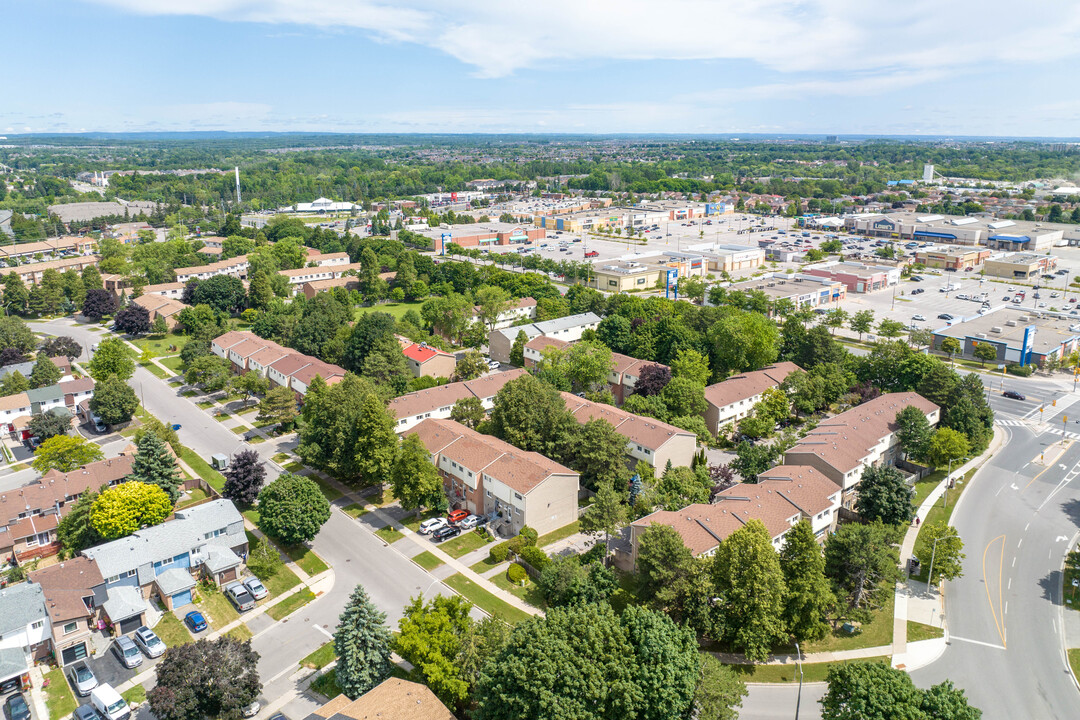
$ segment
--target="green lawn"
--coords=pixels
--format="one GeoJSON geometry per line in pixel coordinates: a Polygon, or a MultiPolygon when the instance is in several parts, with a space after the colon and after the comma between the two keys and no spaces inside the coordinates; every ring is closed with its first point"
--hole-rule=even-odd
{"type": "Polygon", "coordinates": [[[372,312],[381,312],[389,314],[399,321],[409,309],[416,309],[418,313],[423,303],[422,301],[416,301],[414,302],[388,303],[375,305],[370,307],[357,307],[354,312],[354,318],[358,319],[364,314],[372,312]]]}
{"type": "Polygon", "coordinates": [[[148,350],[155,356],[178,354],[189,341],[191,337],[183,334],[170,332],[162,336],[153,335],[137,337],[130,340],[133,345],[139,347],[141,351],[148,350]]]}
{"type": "Polygon", "coordinates": [[[185,447],[179,457],[188,465],[204,480],[212,487],[220,492],[224,489],[225,478],[192,450],[185,447]]]}
{"type": "Polygon", "coordinates": [[[403,538],[404,534],[399,531],[392,526],[388,525],[376,530],[375,534],[380,538],[389,544],[391,544],[403,538]]]}
{"type": "MultiPolygon", "coordinates": [[[[796,664],[787,665],[733,665],[729,666],[742,676],[743,682],[776,683],[791,683],[800,680],[796,664]]],[[[888,662],[888,656],[882,656],[877,658],[855,661],[843,661],[836,663],[810,663],[802,665],[803,682],[821,682],[825,680],[830,667],[835,664],[846,664],[852,662],[881,661],[888,662]]]]}
{"type": "Polygon", "coordinates": [[[304,465],[300,462],[294,461],[283,466],[284,469],[289,472],[294,474],[304,469],[304,465]]]}
{"type": "Polygon", "coordinates": [[[258,527],[260,516],[259,511],[255,508],[249,508],[242,511],[242,515],[249,520],[258,527]]]}
{"type": "MultiPolygon", "coordinates": [[[[249,428],[242,425],[240,425],[230,429],[232,432],[239,435],[243,434],[249,430],[249,428]]],[[[227,419],[227,417],[219,417],[219,420],[223,421],[227,419]]]]}
{"type": "Polygon", "coordinates": [[[354,518],[357,518],[369,512],[363,505],[357,503],[353,503],[343,508],[344,512],[354,518]]]}
{"type": "Polygon", "coordinates": [[[456,559],[487,544],[484,538],[474,531],[470,531],[444,542],[440,544],[440,549],[456,559]]]}
{"type": "Polygon", "coordinates": [[[152,362],[147,362],[139,364],[160,379],[166,379],[171,376],[163,369],[152,362]]]}
{"type": "Polygon", "coordinates": [[[156,634],[160,637],[167,647],[174,647],[192,642],[192,637],[184,624],[177,616],[170,612],[165,612],[159,622],[153,629],[156,634]]]}
{"type": "Polygon", "coordinates": [[[310,478],[316,482],[323,494],[329,502],[333,502],[343,496],[341,491],[340,491],[329,482],[315,475],[309,475],[310,478]]]}
{"type": "MultiPolygon", "coordinates": [[[[957,501],[970,483],[970,479],[977,470],[973,468],[956,480],[956,487],[948,491],[947,495],[943,494],[931,508],[922,524],[914,546],[914,554],[917,558],[923,550],[926,544],[922,535],[923,529],[934,523],[943,522],[948,524],[957,501]],[[945,504],[946,498],[948,502],[947,508],[945,504]]],[[[926,583],[929,570],[929,566],[922,566],[918,575],[911,577],[926,583]]]]}
{"type": "Polygon", "coordinates": [[[183,360],[178,356],[173,356],[160,359],[161,364],[167,367],[175,373],[178,374],[182,374],[183,360]]]}
{"type": "Polygon", "coordinates": [[[312,601],[316,596],[306,587],[301,590],[286,598],[280,602],[272,606],[267,610],[267,614],[275,620],[279,621],[283,618],[312,601]]]}
{"type": "Polygon", "coordinates": [[[249,627],[245,624],[241,624],[224,634],[241,642],[252,638],[253,634],[249,627]]]}
{"type": "Polygon", "coordinates": [[[250,444],[258,444],[262,443],[266,441],[266,437],[256,435],[246,441],[250,444]]]}
{"type": "Polygon", "coordinates": [[[803,653],[850,650],[888,645],[892,643],[895,593],[888,592],[888,599],[881,608],[875,611],[870,622],[864,624],[853,634],[849,634],[840,629],[830,633],[824,639],[806,642],[802,647],[803,653]]]}
{"type": "Polygon", "coordinates": [[[234,413],[238,415],[243,415],[253,413],[258,411],[258,405],[249,405],[251,406],[243,407],[234,413]]]}
{"type": "Polygon", "coordinates": [[[505,602],[460,574],[455,574],[444,581],[446,585],[452,588],[478,607],[493,616],[497,617],[510,624],[516,624],[530,618],[531,615],[505,602]]]}
{"type": "Polygon", "coordinates": [[[580,532],[580,520],[576,520],[570,524],[539,537],[537,541],[537,546],[542,548],[580,532]]]}
{"type": "Polygon", "coordinates": [[[526,579],[524,586],[516,585],[511,583],[505,572],[501,572],[491,577],[490,581],[499,588],[511,593],[521,600],[535,607],[543,608],[545,604],[542,594],[539,588],[531,578],[526,579]]]}
{"type": "Polygon", "coordinates": [[[209,592],[200,587],[197,591],[202,598],[198,605],[209,623],[216,629],[223,627],[238,618],[239,614],[230,602],[221,592],[216,590],[209,592]]]}
{"type": "Polygon", "coordinates": [[[499,564],[493,561],[489,556],[469,567],[471,571],[481,574],[491,570],[499,564]]]}
{"type": "Polygon", "coordinates": [[[120,694],[129,705],[136,705],[145,702],[147,694],[145,688],[140,684],[138,684],[120,694]]]}
{"type": "Polygon", "coordinates": [[[918,508],[934,488],[945,478],[946,470],[936,470],[915,484],[915,493],[913,497],[913,504],[918,508]]]}
{"type": "Polygon", "coordinates": [[[270,578],[263,582],[272,597],[280,595],[298,585],[300,581],[297,575],[288,567],[283,564],[270,578]]]}
{"type": "Polygon", "coordinates": [[[189,497],[177,504],[176,509],[181,509],[198,503],[208,498],[208,494],[200,488],[196,488],[189,491],[189,497]]]}
{"type": "Polygon", "coordinates": [[[187,398],[195,397],[201,394],[198,390],[188,389],[181,392],[181,396],[187,398]]]}
{"type": "Polygon", "coordinates": [[[310,576],[314,576],[326,571],[330,567],[309,548],[305,546],[296,546],[284,547],[283,549],[290,559],[294,562],[305,572],[310,576]]]}
{"type": "Polygon", "coordinates": [[[332,669],[314,680],[309,687],[315,692],[320,694],[329,699],[336,697],[342,693],[342,692],[336,681],[336,672],[332,669]]]}
{"type": "Polygon", "coordinates": [[[318,670],[324,667],[332,661],[337,658],[334,641],[329,641],[311,653],[299,662],[300,666],[318,670]]]}
{"type": "Polygon", "coordinates": [[[205,410],[214,407],[215,403],[212,401],[201,401],[197,403],[197,406],[205,410]]]}
{"type": "Polygon", "coordinates": [[[925,640],[940,638],[944,636],[944,632],[942,628],[908,620],[907,623],[907,642],[915,642],[925,640]]]}
{"type": "Polygon", "coordinates": [[[284,461],[289,459],[289,454],[282,452],[280,452],[271,457],[273,461],[280,464],[284,461]]]}
{"type": "Polygon", "coordinates": [[[425,550],[411,559],[427,571],[430,571],[444,564],[442,560],[431,553],[425,550]]]}
{"type": "Polygon", "coordinates": [[[1078,680],[1080,680],[1080,649],[1074,648],[1067,651],[1068,658],[1070,667],[1074,676],[1078,680]]]}
{"type": "Polygon", "coordinates": [[[61,668],[57,668],[44,675],[48,686],[45,690],[46,704],[51,719],[58,720],[69,715],[74,712],[78,704],[61,668]]]}

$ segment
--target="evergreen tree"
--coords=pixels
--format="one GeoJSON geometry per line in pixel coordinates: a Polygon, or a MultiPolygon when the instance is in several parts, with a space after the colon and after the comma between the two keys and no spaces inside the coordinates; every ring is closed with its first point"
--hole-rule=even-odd
{"type": "Polygon", "coordinates": [[[181,479],[175,458],[169,451],[165,442],[155,432],[146,432],[137,444],[137,452],[132,465],[132,472],[128,480],[157,485],[168,495],[171,502],[174,506],[180,497],[179,487],[181,479]]]}
{"type": "Polygon", "coordinates": [[[804,519],[799,522],[787,533],[780,555],[780,563],[784,576],[787,590],[784,605],[784,619],[789,633],[799,642],[824,637],[828,628],[825,622],[826,613],[836,601],[824,573],[824,556],[815,538],[809,521],[804,519]]]}
{"type": "Polygon", "coordinates": [[[263,399],[259,404],[259,412],[255,420],[260,423],[278,423],[283,425],[292,422],[297,415],[296,400],[292,390],[283,386],[275,386],[266,393],[263,399]]]}
{"type": "Polygon", "coordinates": [[[528,342],[528,337],[524,331],[519,331],[512,345],[509,355],[509,360],[510,364],[516,367],[524,367],[524,357],[523,353],[525,344],[528,342]]]}
{"type": "Polygon", "coordinates": [[[357,585],[339,619],[339,623],[334,635],[334,644],[338,659],[335,672],[338,685],[349,698],[354,699],[367,692],[389,676],[392,666],[390,658],[392,635],[385,623],[386,615],[374,606],[362,585],[357,585]]]}

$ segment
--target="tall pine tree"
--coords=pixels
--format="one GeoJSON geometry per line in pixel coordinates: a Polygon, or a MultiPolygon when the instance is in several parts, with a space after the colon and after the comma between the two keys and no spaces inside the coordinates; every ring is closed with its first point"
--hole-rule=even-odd
{"type": "Polygon", "coordinates": [[[339,623],[334,635],[335,650],[338,656],[336,668],[336,682],[348,698],[355,699],[370,690],[388,677],[392,669],[390,658],[392,635],[385,623],[387,616],[373,605],[362,585],[357,585],[339,619],[339,623]]]}
{"type": "Polygon", "coordinates": [[[816,541],[809,521],[804,519],[799,522],[787,533],[780,555],[780,563],[785,579],[787,591],[784,604],[784,618],[788,631],[798,642],[822,638],[828,630],[825,620],[826,614],[835,603],[835,599],[824,573],[824,558],[821,548],[816,541]]]}
{"type": "Polygon", "coordinates": [[[176,461],[164,442],[151,430],[147,430],[138,442],[136,455],[133,462],[132,472],[128,479],[159,486],[169,497],[174,506],[180,496],[179,487],[181,480],[176,461]]]}

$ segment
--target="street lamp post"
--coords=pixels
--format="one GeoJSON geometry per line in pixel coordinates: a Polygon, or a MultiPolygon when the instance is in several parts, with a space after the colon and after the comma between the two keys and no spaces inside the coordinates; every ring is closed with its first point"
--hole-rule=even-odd
{"type": "MultiPolygon", "coordinates": [[[[950,487],[952,481],[950,477],[951,475],[951,466],[953,462],[953,459],[950,459],[949,468],[946,478],[945,490],[944,497],[944,507],[947,508],[948,491],[950,487]]],[[[971,460],[970,456],[959,459],[964,461],[971,460]]]]}
{"type": "Polygon", "coordinates": [[[937,543],[943,540],[960,537],[956,534],[944,536],[936,539],[932,543],[932,554],[928,577],[928,592],[932,586],[932,572],[936,555],[936,547],[937,543]]]}
{"type": "Polygon", "coordinates": [[[801,651],[797,642],[795,644],[797,655],[796,661],[799,674],[799,687],[797,697],[797,702],[795,714],[795,720],[798,720],[801,701],[801,693],[803,681],[803,670],[801,660],[801,651]]]}

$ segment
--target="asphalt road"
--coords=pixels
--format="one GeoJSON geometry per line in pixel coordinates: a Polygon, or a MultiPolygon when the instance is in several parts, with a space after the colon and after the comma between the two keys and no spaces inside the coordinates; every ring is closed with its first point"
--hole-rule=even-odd
{"type": "MultiPolygon", "coordinates": [[[[299,660],[329,640],[350,594],[357,584],[362,584],[375,604],[384,612],[391,627],[395,627],[405,605],[416,595],[452,594],[450,590],[396,550],[386,545],[354,519],[336,508],[313,544],[314,550],[332,566],[335,578],[332,589],[305,607],[255,637],[253,647],[260,654],[259,671],[264,683],[263,700],[271,701],[296,688],[290,677],[299,667],[299,660]]],[[[147,410],[166,423],[178,423],[182,426],[178,433],[182,442],[205,459],[216,453],[232,454],[246,445],[189,400],[180,396],[177,389],[137,365],[131,383],[147,410]]],[[[101,340],[101,335],[80,326],[71,326],[68,320],[31,324],[36,331],[70,336],[87,347],[101,340]]],[[[303,718],[314,705],[301,699],[286,707],[286,715],[303,718]]],[[[266,462],[268,483],[281,473],[273,462],[266,462]]],[[[252,448],[271,454],[268,442],[252,448]]],[[[343,498],[336,505],[349,504],[343,498]]]]}

